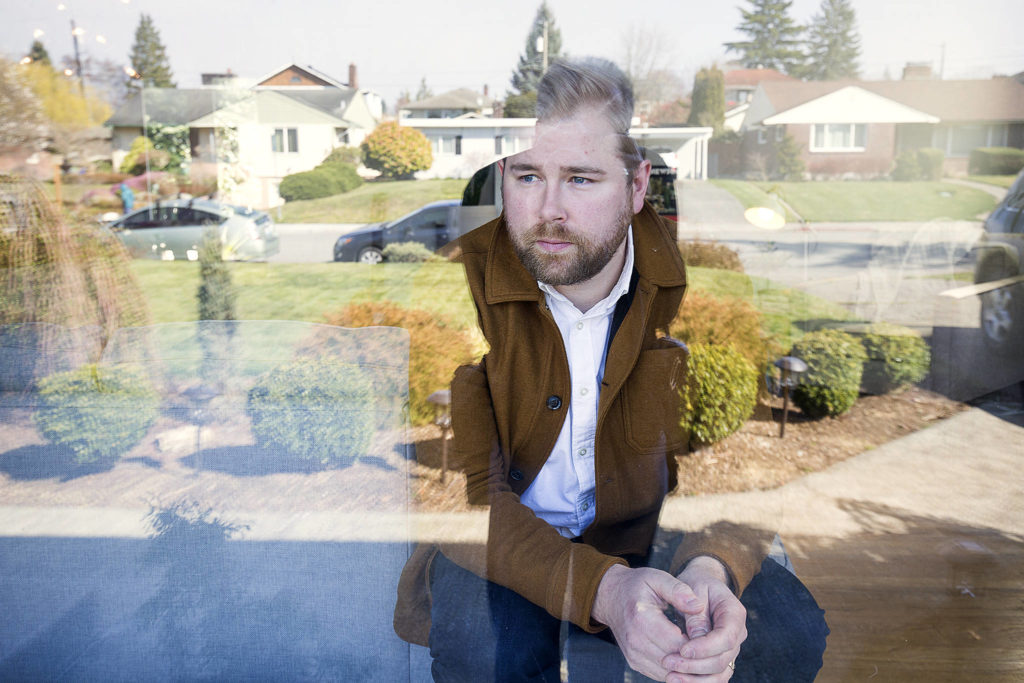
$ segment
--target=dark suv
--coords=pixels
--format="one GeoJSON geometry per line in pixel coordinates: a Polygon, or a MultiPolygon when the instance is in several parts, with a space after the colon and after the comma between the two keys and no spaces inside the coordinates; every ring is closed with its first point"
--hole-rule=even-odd
{"type": "Polygon", "coordinates": [[[980,324],[985,342],[994,351],[1002,354],[1019,353],[1024,336],[1024,276],[1024,243],[1024,170],[1010,187],[1005,197],[989,215],[984,224],[984,233],[976,247],[975,283],[984,283],[1008,280],[1004,285],[982,292],[980,324]]]}

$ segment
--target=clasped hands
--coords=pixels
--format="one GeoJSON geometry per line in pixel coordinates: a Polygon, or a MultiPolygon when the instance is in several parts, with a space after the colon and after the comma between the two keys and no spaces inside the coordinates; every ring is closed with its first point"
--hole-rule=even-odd
{"type": "Polygon", "coordinates": [[[724,567],[714,558],[703,556],[692,559],[677,578],[663,571],[647,568],[630,568],[616,564],[602,577],[592,610],[594,619],[610,628],[629,665],[635,670],[653,679],[675,683],[698,681],[709,683],[729,680],[733,672],[731,667],[746,636],[745,609],[729,588],[724,567]],[[664,614],[671,606],[683,619],[685,632],[664,614]]]}

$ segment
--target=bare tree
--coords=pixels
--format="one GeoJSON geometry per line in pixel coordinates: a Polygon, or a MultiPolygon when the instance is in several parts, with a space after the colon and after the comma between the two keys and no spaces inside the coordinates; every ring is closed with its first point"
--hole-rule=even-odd
{"type": "Polygon", "coordinates": [[[621,66],[633,85],[635,99],[639,108],[676,100],[685,93],[686,84],[681,75],[674,67],[674,44],[670,36],[661,29],[648,26],[640,26],[633,24],[622,33],[622,51],[621,66]]]}

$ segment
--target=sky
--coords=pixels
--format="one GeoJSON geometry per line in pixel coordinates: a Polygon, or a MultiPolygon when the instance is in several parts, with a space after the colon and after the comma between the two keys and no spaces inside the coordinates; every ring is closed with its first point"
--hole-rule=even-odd
{"type": "MultiPolygon", "coordinates": [[[[480,90],[486,83],[492,96],[504,96],[539,3],[505,0],[361,0],[85,0],[0,0],[0,53],[13,58],[23,57],[37,32],[54,61],[72,53],[71,20],[84,32],[79,37],[81,53],[126,64],[140,13],[150,14],[166,47],[178,87],[198,87],[201,73],[231,71],[244,77],[258,78],[290,63],[310,65],[344,83],[350,61],[358,66],[360,86],[380,93],[390,107],[403,89],[415,93],[423,77],[435,94],[464,86],[480,90]]],[[[853,0],[862,41],[861,70],[866,79],[898,78],[906,62],[929,62],[947,78],[980,78],[1024,72],[1024,1],[1012,0],[853,0]]],[[[679,73],[689,85],[697,68],[729,60],[722,43],[744,38],[736,29],[745,0],[641,0],[632,3],[621,0],[548,0],[563,39],[563,53],[622,58],[625,34],[632,29],[651,37],[652,42],[663,46],[665,65],[679,73]]],[[[803,24],[819,11],[821,0],[793,0],[789,14],[803,24]]]]}

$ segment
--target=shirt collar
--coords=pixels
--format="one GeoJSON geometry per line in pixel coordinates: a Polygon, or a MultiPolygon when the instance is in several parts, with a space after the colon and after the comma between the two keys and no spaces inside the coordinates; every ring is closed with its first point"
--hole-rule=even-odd
{"type": "MultiPolygon", "coordinates": [[[[611,309],[622,295],[628,292],[634,264],[633,229],[631,224],[627,230],[625,257],[623,266],[617,281],[607,296],[587,311],[593,314],[604,313],[611,309]]],[[[572,303],[551,285],[537,280],[537,285],[547,296],[565,303],[572,303]]]]}

